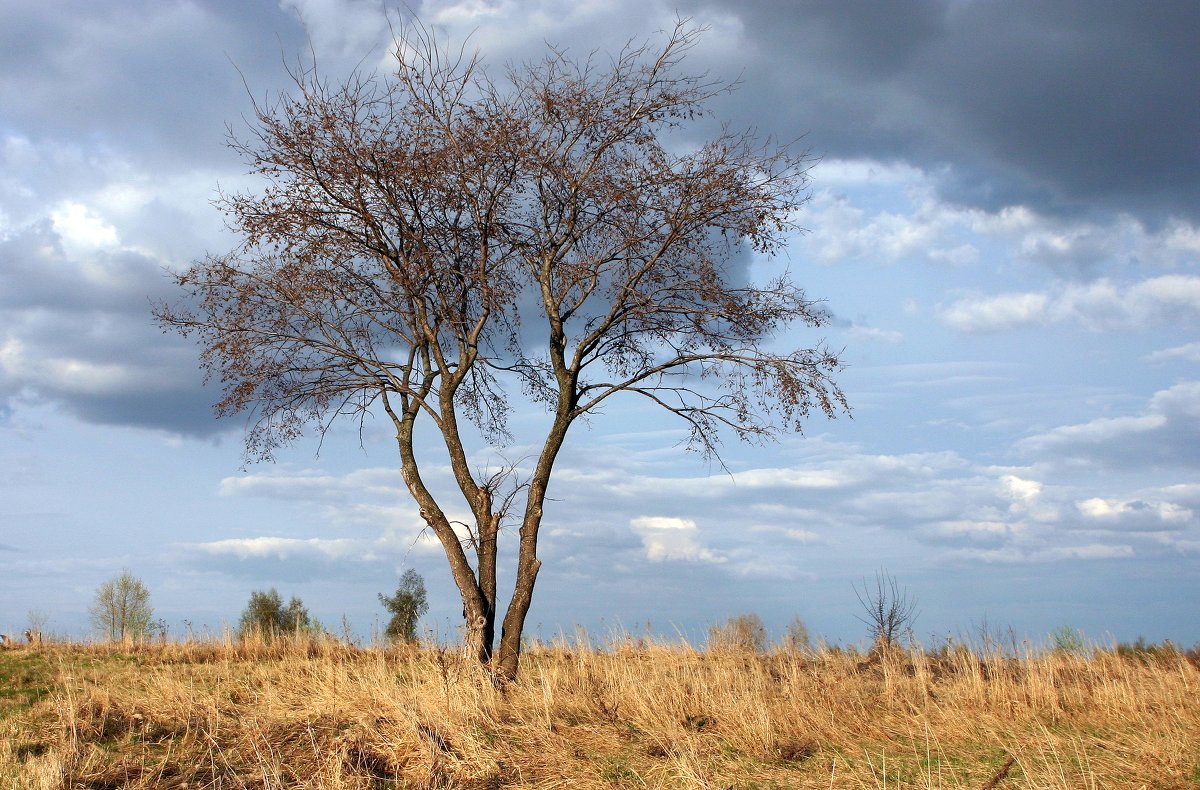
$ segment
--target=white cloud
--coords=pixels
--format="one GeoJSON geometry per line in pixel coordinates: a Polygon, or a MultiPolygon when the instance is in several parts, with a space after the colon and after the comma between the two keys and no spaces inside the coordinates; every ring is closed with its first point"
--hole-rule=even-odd
{"type": "Polygon", "coordinates": [[[804,225],[812,229],[812,234],[798,241],[799,246],[813,252],[821,263],[834,264],[853,259],[861,259],[879,263],[894,263],[909,256],[926,253],[935,248],[941,224],[936,216],[908,215],[883,210],[871,215],[851,202],[847,196],[822,191],[807,205],[801,219],[804,225]]]}
{"type": "Polygon", "coordinates": [[[1011,525],[1001,521],[979,521],[958,520],[952,521],[933,522],[929,528],[934,532],[950,536],[975,536],[979,535],[992,536],[1001,536],[1008,535],[1013,529],[1011,525]]]}
{"type": "MultiPolygon", "coordinates": [[[[803,544],[811,544],[821,542],[820,534],[812,530],[807,529],[782,527],[774,525],[760,525],[750,526],[748,532],[757,534],[780,535],[791,541],[803,544]]],[[[756,511],[767,510],[767,507],[754,507],[756,511]]]]}
{"type": "Polygon", "coordinates": [[[76,255],[97,249],[116,247],[119,241],[116,229],[97,215],[85,205],[72,201],[67,201],[50,212],[53,229],[58,233],[69,253],[76,255]]]}
{"type": "Polygon", "coordinates": [[[1200,342],[1194,342],[1183,345],[1156,351],[1146,357],[1147,361],[1154,362],[1165,362],[1178,359],[1189,362],[1200,362],[1200,342]]]}
{"type": "Polygon", "coordinates": [[[361,58],[375,47],[377,57],[382,61],[386,53],[384,48],[380,46],[386,39],[387,25],[383,3],[378,0],[295,0],[283,0],[279,6],[300,16],[314,48],[319,54],[361,58]]]}
{"type": "Polygon", "coordinates": [[[1151,400],[1151,410],[1162,414],[1168,418],[1180,418],[1190,420],[1200,420],[1200,380],[1199,381],[1182,382],[1165,390],[1155,393],[1151,400]]]}
{"type": "Polygon", "coordinates": [[[894,330],[888,330],[857,324],[853,324],[849,331],[851,336],[857,340],[880,342],[891,345],[898,344],[904,341],[904,336],[901,332],[894,330]]]}
{"type": "Polygon", "coordinates": [[[1072,279],[1110,267],[1125,268],[1132,262],[1151,264],[1160,270],[1189,266],[1200,251],[1200,228],[1177,218],[1152,230],[1132,215],[1122,214],[1107,222],[1059,218],[1024,205],[1010,205],[993,212],[945,202],[937,193],[940,174],[902,163],[892,164],[866,159],[826,159],[814,170],[818,188],[800,220],[813,234],[798,241],[800,248],[817,260],[829,264],[852,260],[891,264],[903,259],[921,259],[957,267],[971,267],[998,245],[1011,252],[1017,260],[1038,264],[1072,279]],[[891,202],[885,207],[875,206],[878,196],[887,194],[891,202]]]}
{"type": "Polygon", "coordinates": [[[1116,530],[1174,530],[1183,529],[1195,521],[1195,515],[1190,509],[1169,501],[1148,502],[1138,499],[1130,500],[1095,497],[1076,502],[1076,508],[1086,518],[1088,527],[1116,530]]]}
{"type": "Polygon", "coordinates": [[[1178,219],[1173,219],[1164,230],[1159,233],[1158,237],[1163,247],[1172,252],[1194,257],[1200,255],[1200,227],[1195,226],[1178,219]]]}
{"type": "Polygon", "coordinates": [[[1127,503],[1118,503],[1114,504],[1114,500],[1107,500],[1098,497],[1076,503],[1078,508],[1084,515],[1094,518],[1110,517],[1116,514],[1127,510],[1127,503]]]}
{"type": "Polygon", "coordinates": [[[312,470],[279,470],[263,473],[253,473],[222,478],[218,486],[218,493],[223,496],[250,496],[288,500],[341,500],[352,494],[356,497],[371,495],[395,496],[405,492],[400,474],[394,469],[375,467],[358,470],[342,475],[331,475],[312,470]]]}
{"type": "Polygon", "coordinates": [[[1008,547],[995,549],[969,548],[953,550],[950,556],[990,563],[1020,564],[1027,563],[1044,563],[1069,560],[1090,560],[1121,559],[1135,556],[1134,548],[1130,545],[1093,543],[1082,545],[1066,546],[1028,550],[1017,547],[1008,547]]]}
{"type": "Polygon", "coordinates": [[[1126,467],[1145,466],[1150,464],[1197,465],[1200,461],[1200,382],[1181,383],[1154,394],[1144,414],[1098,418],[1084,423],[1062,426],[1022,440],[1016,444],[1018,450],[1044,458],[1063,457],[1126,467]]]}
{"type": "Polygon", "coordinates": [[[298,557],[318,557],[335,560],[362,555],[360,542],[349,539],[338,539],[266,537],[229,539],[200,543],[185,544],[186,547],[208,555],[224,555],[244,559],[272,558],[281,560],[298,557]]]}
{"type": "Polygon", "coordinates": [[[1192,320],[1200,317],[1200,276],[1178,275],[1166,275],[1145,280],[1122,288],[1106,279],[1083,285],[1074,285],[1066,289],[1055,305],[1056,320],[1074,319],[1089,329],[1100,330],[1146,327],[1176,320],[1192,320]]]}
{"type": "Polygon", "coordinates": [[[336,477],[326,475],[301,473],[297,475],[274,473],[270,474],[250,474],[242,476],[223,478],[218,485],[218,493],[222,496],[255,496],[288,500],[340,498],[344,493],[344,488],[336,477]]]}
{"type": "Polygon", "coordinates": [[[1010,500],[1008,511],[1011,516],[1029,519],[1036,522],[1051,523],[1058,521],[1060,517],[1060,509],[1056,503],[1043,497],[1044,485],[1040,482],[1010,474],[1001,476],[999,483],[999,492],[1010,500]]]}
{"type": "MultiPolygon", "coordinates": [[[[469,44],[479,46],[493,62],[526,58],[531,50],[540,52],[544,41],[571,48],[573,54],[592,50],[613,51],[623,45],[631,32],[626,20],[637,18],[637,31],[670,30],[674,22],[676,11],[674,6],[628,0],[541,0],[531,3],[508,0],[428,0],[420,6],[420,18],[459,41],[470,35],[469,44]]],[[[739,38],[740,24],[734,15],[724,14],[715,9],[697,9],[694,17],[697,24],[710,24],[713,30],[704,45],[710,50],[739,38]]],[[[640,37],[644,32],[631,33],[640,37]]]]}
{"type": "Polygon", "coordinates": [[[1020,443],[1026,447],[1035,449],[1075,443],[1108,443],[1137,434],[1142,434],[1158,430],[1166,425],[1166,418],[1159,413],[1142,416],[1130,416],[1111,418],[1099,418],[1082,424],[1063,426],[1041,435],[1032,437],[1020,443]]]}
{"type": "Polygon", "coordinates": [[[1046,324],[1049,296],[1037,293],[1009,293],[995,296],[961,299],[939,313],[941,320],[958,331],[971,332],[997,331],[1046,324]]]}
{"type": "Polygon", "coordinates": [[[1169,322],[1200,320],[1200,276],[1182,275],[1165,275],[1122,286],[1106,279],[1080,284],[1061,285],[1053,292],[1028,292],[963,298],[941,310],[940,319],[953,329],[965,332],[989,332],[1046,325],[1073,321],[1093,331],[1151,327],[1169,322]]]}
{"type": "Polygon", "coordinates": [[[1089,273],[1112,264],[1124,266],[1133,261],[1149,262],[1162,270],[1186,265],[1196,256],[1200,229],[1177,218],[1152,231],[1143,222],[1127,214],[1120,214],[1108,222],[1100,223],[1089,220],[1065,219],[1038,213],[1029,207],[1017,205],[992,213],[971,209],[962,211],[961,223],[979,236],[1001,242],[1026,260],[1072,276],[1089,273]]]}
{"type": "Polygon", "coordinates": [[[729,486],[752,488],[829,489],[844,486],[852,482],[852,476],[845,470],[814,468],[761,468],[735,472],[729,486]]]}
{"type": "Polygon", "coordinates": [[[1024,479],[1014,475],[1003,475],[1000,480],[1002,487],[1013,499],[1014,503],[1018,502],[1028,504],[1036,500],[1042,490],[1042,484],[1036,481],[1024,479]]]}
{"type": "Polygon", "coordinates": [[[959,519],[955,520],[936,521],[923,525],[919,528],[919,535],[939,543],[996,545],[1007,543],[1024,530],[1024,525],[996,520],[980,520],[959,519]]]}
{"type": "Polygon", "coordinates": [[[974,244],[964,243],[951,248],[935,248],[929,251],[928,256],[932,261],[949,265],[963,267],[976,263],[980,257],[980,250],[974,244]]]}
{"type": "Polygon", "coordinates": [[[1050,560],[1067,559],[1098,560],[1102,559],[1123,558],[1134,556],[1135,552],[1132,546],[1121,544],[1103,544],[1096,543],[1077,546],[1056,547],[1042,552],[1038,558],[1050,560]]]}
{"type": "Polygon", "coordinates": [[[648,559],[654,562],[673,560],[693,562],[722,563],[726,561],[725,557],[700,544],[695,535],[697,528],[696,522],[689,519],[657,516],[640,516],[630,520],[630,526],[641,539],[648,559]]]}
{"type": "MultiPolygon", "coordinates": [[[[963,468],[965,461],[953,452],[914,453],[902,455],[868,454],[846,445],[828,447],[830,458],[815,457],[809,462],[792,466],[752,468],[734,472],[691,477],[667,477],[644,474],[631,475],[616,472],[564,468],[556,472],[556,480],[588,485],[617,497],[635,499],[675,497],[707,501],[727,498],[744,492],[774,490],[781,497],[787,492],[829,491],[850,488],[867,488],[885,481],[892,482],[933,477],[946,470],[963,468]]],[[[822,445],[816,440],[807,440],[804,446],[814,453],[822,445]]]]}
{"type": "Polygon", "coordinates": [[[903,162],[886,162],[870,159],[859,158],[855,159],[831,158],[821,160],[818,173],[820,183],[834,189],[866,185],[908,188],[925,180],[925,174],[918,168],[903,162]]]}

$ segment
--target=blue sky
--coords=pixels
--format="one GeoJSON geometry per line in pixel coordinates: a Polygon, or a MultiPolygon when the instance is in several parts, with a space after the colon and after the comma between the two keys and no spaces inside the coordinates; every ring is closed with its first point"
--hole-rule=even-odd
{"type": "MultiPolygon", "coordinates": [[[[568,439],[550,495],[531,630],[643,628],[701,638],[707,623],[754,610],[777,632],[796,614],[832,642],[862,639],[853,585],[884,566],[920,600],[916,636],[968,635],[983,622],[1036,640],[1067,623],[1095,638],[1200,640],[1200,129],[1199,7],[1187,4],[941,0],[895,4],[702,0],[431,0],[413,6],[426,24],[477,47],[492,67],[539,56],[548,40],[582,54],[670,28],[678,12],[709,28],[685,66],[742,85],[713,104],[716,116],[801,145],[820,158],[798,233],[778,259],[753,261],[756,275],[783,266],[835,316],[819,337],[798,330],[781,343],[842,347],[851,417],[810,420],[805,433],[764,448],[725,443],[726,472],[678,449],[681,427],[635,403],[616,403],[568,439]]],[[[286,88],[285,60],[313,56],[328,75],[386,62],[386,6],[366,0],[0,3],[0,631],[21,630],[34,609],[59,633],[83,636],[94,588],[125,567],[147,582],[156,611],[176,633],[234,622],[253,589],[301,596],[321,621],[366,633],[383,614],[375,593],[392,590],[402,570],[414,566],[430,586],[429,626],[451,635],[460,608],[442,557],[401,487],[393,441],[383,423],[338,427],[322,446],[306,437],[270,464],[242,467],[242,421],[211,416],[218,389],[202,385],[195,346],[154,326],[149,304],[173,296],[167,273],[233,244],[210,200],[222,188],[254,187],[225,141],[226,123],[240,129],[256,98],[286,88]]],[[[516,414],[518,460],[542,417],[532,408],[516,414]]]]}

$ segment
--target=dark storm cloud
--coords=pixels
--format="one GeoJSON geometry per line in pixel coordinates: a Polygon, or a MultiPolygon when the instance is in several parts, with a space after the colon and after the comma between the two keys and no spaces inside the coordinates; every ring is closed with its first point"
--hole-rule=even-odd
{"type": "Polygon", "coordinates": [[[122,394],[58,396],[61,404],[75,416],[84,421],[100,425],[127,426],[159,430],[196,437],[205,437],[224,431],[241,430],[244,424],[237,420],[219,421],[214,417],[212,409],[213,397],[199,386],[187,387],[185,381],[170,390],[157,392],[136,391],[122,394]]]}
{"type": "MultiPolygon", "coordinates": [[[[50,9],[34,3],[0,1],[0,268],[0,418],[18,396],[55,400],[83,419],[112,424],[148,425],[199,434],[218,430],[207,405],[220,393],[199,388],[194,346],[154,328],[148,308],[151,299],[171,297],[162,270],[226,245],[205,224],[207,190],[241,170],[223,143],[226,122],[239,126],[251,103],[287,86],[284,62],[316,56],[322,70],[334,76],[380,49],[386,28],[379,3],[267,2],[63,2],[50,9]],[[97,252],[86,262],[71,259],[49,218],[70,197],[116,228],[121,243],[97,252]],[[105,186],[161,184],[154,199],[130,209],[105,205],[105,186]]],[[[1137,209],[1146,217],[1200,213],[1200,104],[1193,99],[1200,56],[1190,34],[1200,26],[1200,6],[1045,3],[997,4],[940,0],[892,4],[687,0],[679,11],[715,23],[683,68],[728,77],[744,71],[744,87],[715,108],[717,115],[789,139],[808,131],[804,143],[823,156],[905,159],[941,175],[944,195],[985,207],[1023,200],[1043,209],[1093,207],[1137,209]]],[[[595,46],[609,52],[637,31],[627,22],[636,7],[654,28],[669,22],[673,7],[613,0],[611,7],[538,16],[520,3],[447,32],[454,42],[471,31],[495,74],[506,60],[537,58],[545,38],[584,56],[595,46]]],[[[742,277],[749,258],[734,251],[730,271],[742,277]]],[[[420,11],[435,18],[442,5],[427,2],[420,11]]]]}
{"type": "Polygon", "coordinates": [[[210,405],[220,396],[215,388],[202,388],[195,346],[175,335],[163,336],[150,315],[151,302],[175,298],[166,270],[203,255],[218,221],[205,222],[203,202],[216,185],[216,175],[191,175],[208,167],[221,172],[235,160],[223,144],[225,128],[249,109],[248,87],[259,97],[283,84],[284,59],[305,51],[304,31],[297,17],[272,2],[109,3],[65,2],[52,7],[0,0],[0,185],[0,416],[22,402],[53,403],[87,422],[163,429],[187,435],[209,435],[231,426],[216,422],[210,405]]]}
{"type": "Polygon", "coordinates": [[[24,401],[53,401],[77,417],[95,423],[156,428],[189,435],[208,435],[230,427],[215,421],[210,404],[219,397],[215,388],[202,388],[195,347],[179,337],[162,335],[150,315],[151,299],[167,297],[171,288],[160,261],[133,251],[89,251],[78,259],[65,252],[58,234],[46,223],[39,223],[0,242],[0,400],[5,407],[24,401]]]}
{"type": "Polygon", "coordinates": [[[0,133],[17,131],[35,140],[69,140],[94,148],[134,152],[140,161],[185,162],[189,167],[229,155],[222,148],[224,127],[248,104],[242,74],[251,88],[277,83],[284,59],[304,50],[304,36],[298,20],[265,0],[223,3],[165,3],[147,0],[131,3],[96,3],[79,0],[47,7],[34,3],[0,1],[5,22],[0,28],[0,133]]]}
{"type": "Polygon", "coordinates": [[[148,300],[153,297],[162,298],[168,294],[170,282],[164,274],[161,263],[137,252],[129,251],[89,251],[85,261],[66,252],[60,235],[47,219],[6,237],[0,237],[0,310],[35,310],[41,308],[78,314],[84,311],[124,314],[148,315],[148,300]]]}
{"type": "Polygon", "coordinates": [[[932,1],[882,4],[806,0],[799,2],[695,0],[682,6],[683,13],[722,13],[741,19],[745,41],[727,57],[749,60],[744,89],[732,99],[765,127],[783,134],[808,131],[805,142],[825,156],[907,160],[942,175],[943,196],[989,209],[1020,201],[1049,211],[1099,209],[1127,210],[1151,219],[1167,215],[1200,217],[1200,103],[1194,99],[1200,64],[1194,31],[1200,30],[1200,5],[1193,3],[1135,3],[1028,0],[1014,3],[932,1]]]}

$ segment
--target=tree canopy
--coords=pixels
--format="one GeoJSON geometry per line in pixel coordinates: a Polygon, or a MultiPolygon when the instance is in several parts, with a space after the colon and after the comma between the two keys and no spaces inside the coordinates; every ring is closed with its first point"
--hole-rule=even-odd
{"type": "Polygon", "coordinates": [[[417,622],[428,610],[427,594],[423,578],[414,569],[407,569],[401,577],[396,593],[391,597],[379,593],[379,599],[387,611],[392,615],[385,629],[384,636],[390,640],[417,641],[417,622]]]}
{"type": "Polygon", "coordinates": [[[743,254],[771,255],[783,245],[805,200],[810,159],[788,147],[725,126],[705,142],[692,142],[684,132],[726,84],[681,72],[681,62],[700,34],[681,21],[660,46],[632,44],[609,59],[577,58],[551,47],[542,60],[491,73],[476,56],[449,48],[420,27],[400,31],[394,73],[329,81],[311,67],[295,71],[293,92],[256,106],[250,135],[230,140],[264,184],[262,190],[223,195],[219,203],[242,240],[234,250],[196,263],[177,277],[185,298],[156,312],[163,324],[198,336],[203,366],[224,388],[218,414],[251,413],[246,455],[261,460],[312,426],[323,432],[338,416],[386,415],[394,426],[405,485],[445,551],[481,661],[492,661],[498,608],[496,570],[498,535],[509,516],[518,528],[514,585],[503,621],[496,672],[507,678],[516,673],[521,636],[539,568],[538,541],[552,469],[570,427],[617,395],[640,397],[682,420],[692,449],[715,454],[723,430],[750,442],[797,430],[813,409],[832,416],[846,404],[832,376],[841,364],[823,345],[777,351],[775,341],[789,325],[822,326],[829,316],[781,271],[763,283],[750,282],[741,263],[743,254]],[[479,472],[468,461],[469,422],[496,448],[512,444],[509,419],[514,394],[544,406],[549,417],[527,469],[503,462],[479,472]],[[459,530],[427,483],[414,432],[423,421],[432,425],[472,521],[459,530]]]}
{"type": "Polygon", "coordinates": [[[301,633],[319,630],[319,626],[311,617],[307,608],[299,597],[293,596],[285,606],[281,596],[274,587],[267,591],[253,591],[239,621],[238,635],[244,637],[254,634],[269,639],[284,633],[301,633]]]}
{"type": "Polygon", "coordinates": [[[149,632],[153,615],[149,591],[140,579],[127,570],[123,570],[120,574],[100,585],[96,590],[93,603],[89,610],[90,621],[95,631],[109,640],[143,639],[149,632]]]}

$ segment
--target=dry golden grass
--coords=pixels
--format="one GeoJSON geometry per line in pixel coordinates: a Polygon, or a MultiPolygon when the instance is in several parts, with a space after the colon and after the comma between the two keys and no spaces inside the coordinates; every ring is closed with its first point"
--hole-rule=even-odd
{"type": "Polygon", "coordinates": [[[328,640],[271,643],[206,643],[132,647],[60,645],[0,651],[1,681],[13,692],[0,697],[0,786],[7,788],[324,788],[746,788],[1182,788],[1200,785],[1200,670],[1172,651],[1130,657],[1100,650],[1087,657],[1048,653],[1015,659],[952,648],[936,656],[902,651],[881,658],[828,650],[807,654],[707,654],[682,646],[622,644],[607,650],[543,646],[527,652],[519,681],[502,692],[453,649],[353,649],[328,640]]]}

